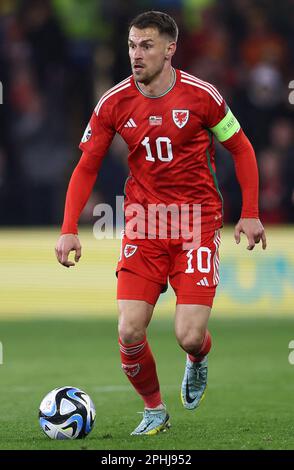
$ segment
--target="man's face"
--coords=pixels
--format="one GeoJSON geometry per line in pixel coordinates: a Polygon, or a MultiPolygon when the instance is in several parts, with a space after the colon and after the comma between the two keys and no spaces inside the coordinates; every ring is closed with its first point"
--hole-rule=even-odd
{"type": "Polygon", "coordinates": [[[134,27],[130,29],[128,42],[129,46],[129,53],[134,79],[139,82],[147,84],[157,75],[162,71],[169,50],[169,46],[172,41],[164,35],[161,35],[156,28],[138,29],[134,27]]]}

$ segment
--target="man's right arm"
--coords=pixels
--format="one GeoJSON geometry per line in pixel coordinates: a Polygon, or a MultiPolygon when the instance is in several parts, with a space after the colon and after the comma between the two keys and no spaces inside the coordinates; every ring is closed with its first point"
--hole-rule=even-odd
{"type": "Polygon", "coordinates": [[[74,266],[74,263],[68,260],[69,251],[75,251],[75,261],[77,262],[81,255],[81,246],[78,237],[78,221],[81,213],[89,198],[96,180],[102,161],[108,149],[115,134],[107,113],[103,107],[99,111],[99,116],[94,112],[83,136],[80,148],[83,152],[82,156],[71,177],[68,188],[66,198],[64,215],[64,219],[61,231],[61,236],[58,241],[55,250],[58,261],[63,265],[67,267],[74,266]]]}
{"type": "Polygon", "coordinates": [[[78,221],[81,213],[89,198],[96,180],[101,163],[101,160],[94,159],[88,154],[84,152],[71,177],[66,196],[64,219],[61,231],[61,236],[58,241],[55,250],[58,261],[63,265],[67,267],[76,265],[68,259],[70,251],[75,251],[75,261],[78,262],[81,255],[81,246],[77,235],[78,233],[78,221]]]}
{"type": "Polygon", "coordinates": [[[78,221],[81,213],[89,198],[96,180],[102,161],[102,159],[93,158],[92,156],[84,152],[71,177],[66,196],[64,218],[61,230],[61,234],[78,234],[78,221]]]}

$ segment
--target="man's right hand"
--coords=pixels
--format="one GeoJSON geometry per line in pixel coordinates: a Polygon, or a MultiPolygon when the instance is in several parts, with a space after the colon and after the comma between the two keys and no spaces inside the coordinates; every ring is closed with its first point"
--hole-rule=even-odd
{"type": "Polygon", "coordinates": [[[78,262],[81,256],[81,245],[78,236],[74,234],[62,234],[57,242],[55,249],[55,253],[59,263],[66,267],[75,266],[75,263],[67,259],[71,251],[75,251],[75,256],[74,258],[75,262],[78,262]]]}

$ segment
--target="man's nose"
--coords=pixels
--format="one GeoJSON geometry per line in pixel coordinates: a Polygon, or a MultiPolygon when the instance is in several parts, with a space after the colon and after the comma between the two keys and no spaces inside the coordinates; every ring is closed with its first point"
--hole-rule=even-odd
{"type": "Polygon", "coordinates": [[[134,49],[133,56],[134,59],[138,59],[142,58],[142,52],[141,48],[138,47],[134,49]]]}

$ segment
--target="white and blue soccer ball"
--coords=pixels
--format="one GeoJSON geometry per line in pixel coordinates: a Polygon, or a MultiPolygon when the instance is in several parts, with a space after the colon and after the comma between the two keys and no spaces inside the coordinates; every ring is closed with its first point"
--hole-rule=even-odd
{"type": "Polygon", "coordinates": [[[78,439],[86,437],[91,431],[94,425],[96,414],[95,407],[89,395],[76,387],[66,386],[61,388],[57,388],[48,393],[41,402],[39,410],[39,422],[42,429],[49,438],[61,440],[68,439],[78,439]]]}

